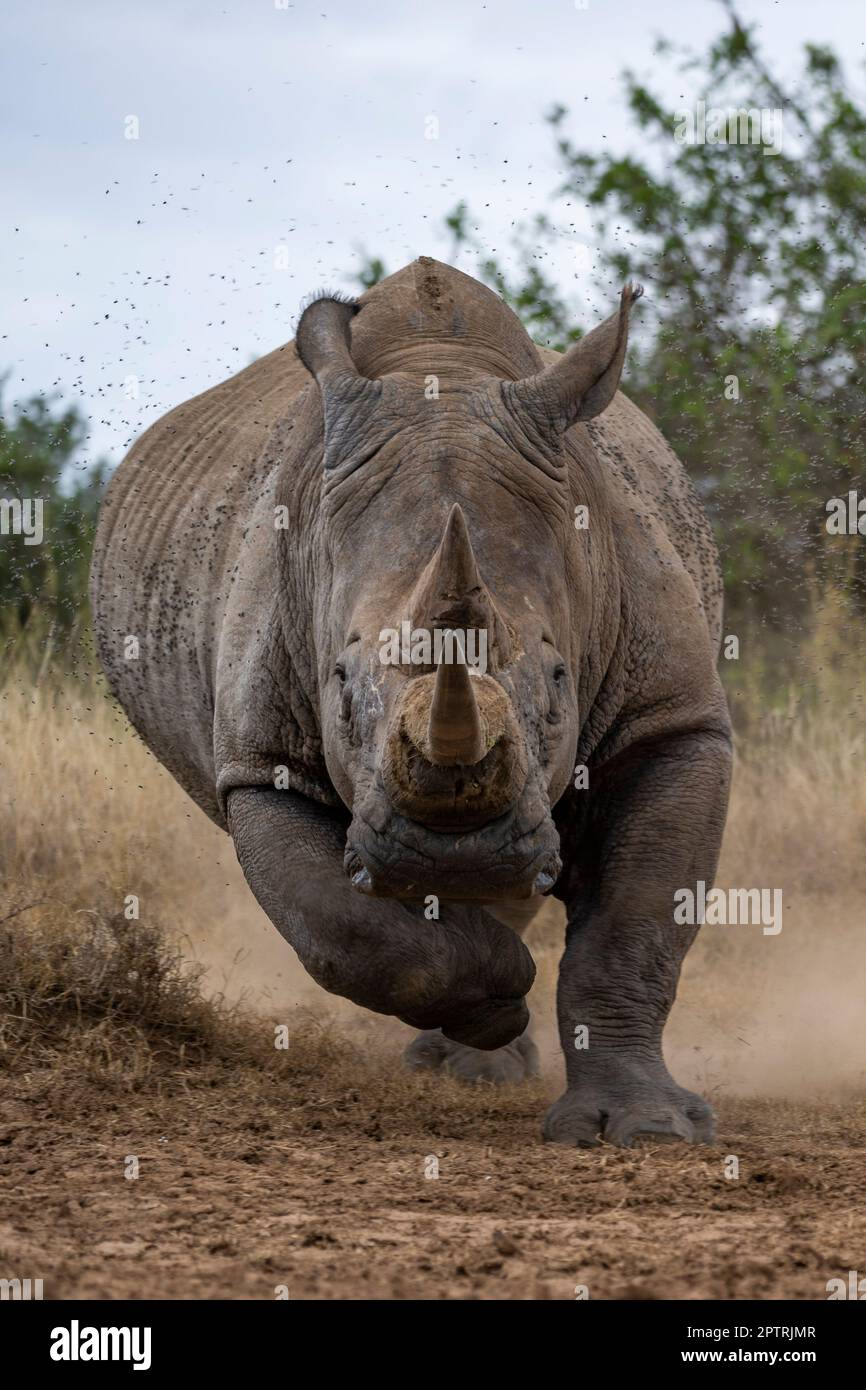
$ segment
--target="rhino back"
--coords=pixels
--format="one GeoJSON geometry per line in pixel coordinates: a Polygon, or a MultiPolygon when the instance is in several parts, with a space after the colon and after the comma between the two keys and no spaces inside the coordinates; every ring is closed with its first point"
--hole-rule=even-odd
{"type": "Polygon", "coordinates": [[[249,557],[249,525],[254,512],[270,494],[269,477],[275,466],[264,447],[277,422],[291,416],[295,400],[310,381],[291,344],[284,345],[227,380],[169,412],[138,439],[112,478],[102,506],[91,567],[91,595],[97,651],[112,690],[144,741],[200,806],[220,824],[225,823],[214,790],[214,715],[217,666],[231,592],[240,569],[256,568],[256,556],[249,557]]]}
{"type": "Polygon", "coordinates": [[[608,410],[587,425],[599,463],[606,469],[624,507],[640,515],[656,545],[664,541],[679,558],[702,603],[713,650],[717,652],[721,639],[723,600],[722,573],[716,544],[705,509],[681,461],[651,420],[622,392],[618,392],[608,410]]]}

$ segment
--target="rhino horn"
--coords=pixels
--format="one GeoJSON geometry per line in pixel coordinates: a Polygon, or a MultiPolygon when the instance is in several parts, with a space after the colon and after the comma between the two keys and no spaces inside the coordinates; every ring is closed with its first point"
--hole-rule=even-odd
{"type": "Polygon", "coordinates": [[[489,658],[494,661],[506,659],[509,645],[508,631],[480,574],[470,539],[466,518],[460,504],[454,504],[451,509],[440,544],[421,576],[412,596],[410,606],[415,626],[432,629],[450,627],[486,630],[489,658]]]}
{"type": "Polygon", "coordinates": [[[412,604],[415,623],[433,626],[444,623],[471,626],[472,610],[485,606],[486,590],[479,573],[463,511],[459,504],[454,504],[451,509],[440,544],[422,576],[413,596],[412,604]]]}
{"type": "Polygon", "coordinates": [[[427,756],[434,766],[473,765],[481,761],[487,751],[482,724],[468,669],[465,662],[442,663],[438,666],[430,710],[426,741],[427,756]]]}
{"type": "Polygon", "coordinates": [[[564,431],[578,421],[592,418],[608,407],[618,387],[627,348],[629,319],[632,304],[643,296],[641,285],[628,284],[623,288],[618,311],[578,341],[554,363],[532,376],[513,383],[504,383],[505,394],[515,407],[527,409],[534,415],[564,431]]]}

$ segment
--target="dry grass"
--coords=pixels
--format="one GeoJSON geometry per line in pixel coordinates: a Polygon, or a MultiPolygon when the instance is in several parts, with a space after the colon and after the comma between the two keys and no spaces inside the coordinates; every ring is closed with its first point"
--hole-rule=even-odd
{"type": "Polygon", "coordinates": [[[204,967],[189,965],[157,926],[128,920],[119,913],[107,918],[95,913],[41,912],[31,909],[28,927],[16,926],[23,913],[0,924],[0,1070],[48,1074],[54,1082],[84,1082],[101,1090],[135,1091],[154,1079],[164,1083],[174,1075],[209,1067],[212,1073],[224,1065],[270,1072],[281,1054],[265,1047],[263,1029],[255,1020],[219,998],[206,998],[200,989],[204,967]]]}

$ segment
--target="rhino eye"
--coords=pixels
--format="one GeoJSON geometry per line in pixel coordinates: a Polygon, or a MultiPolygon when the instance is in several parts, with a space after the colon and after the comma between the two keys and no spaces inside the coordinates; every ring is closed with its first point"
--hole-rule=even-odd
{"type": "Polygon", "coordinates": [[[566,674],[566,666],[562,663],[558,663],[553,672],[553,678],[556,683],[560,684],[564,681],[566,674]]]}
{"type": "Polygon", "coordinates": [[[346,669],[342,662],[336,663],[334,672],[341,686],[345,685],[346,677],[346,669]]]}

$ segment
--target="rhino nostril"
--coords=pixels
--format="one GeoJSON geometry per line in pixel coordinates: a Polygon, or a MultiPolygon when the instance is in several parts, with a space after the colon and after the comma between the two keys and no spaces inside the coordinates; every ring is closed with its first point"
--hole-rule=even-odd
{"type": "Polygon", "coordinates": [[[548,862],[535,878],[532,891],[533,895],[544,895],[554,887],[562,867],[561,862],[557,856],[548,862]]]}
{"type": "Polygon", "coordinates": [[[364,893],[371,893],[373,887],[371,875],[356,852],[347,850],[344,860],[344,870],[349,878],[352,885],[357,891],[364,893]]]}

